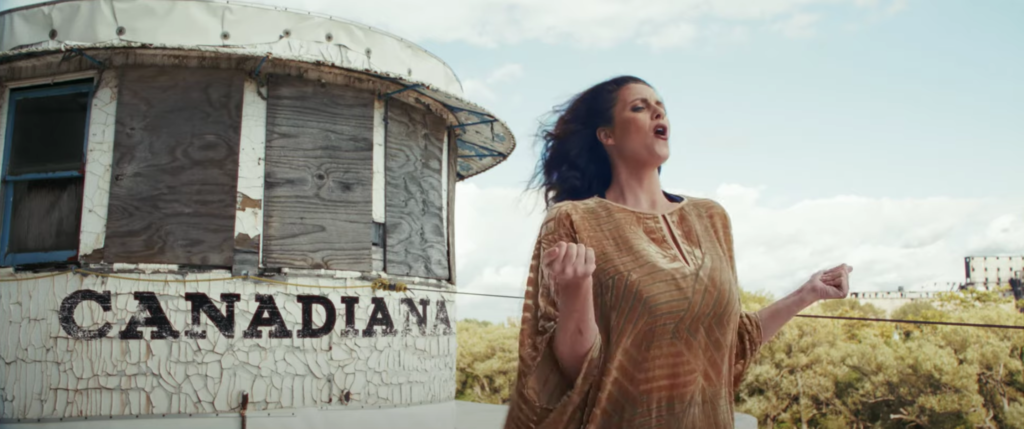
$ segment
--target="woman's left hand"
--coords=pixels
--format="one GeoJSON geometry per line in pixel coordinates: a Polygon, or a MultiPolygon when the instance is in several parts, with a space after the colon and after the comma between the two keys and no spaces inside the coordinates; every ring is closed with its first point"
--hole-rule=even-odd
{"type": "Polygon", "coordinates": [[[845,264],[843,264],[826,271],[820,271],[814,274],[803,286],[804,291],[816,300],[833,299],[841,299],[847,297],[849,290],[849,275],[853,268],[845,264]]]}

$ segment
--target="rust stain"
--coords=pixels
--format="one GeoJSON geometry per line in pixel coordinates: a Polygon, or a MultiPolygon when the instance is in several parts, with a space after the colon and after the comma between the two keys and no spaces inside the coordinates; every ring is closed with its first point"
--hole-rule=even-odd
{"type": "Polygon", "coordinates": [[[235,236],[234,248],[237,250],[246,250],[255,252],[259,250],[260,236],[261,235],[257,235],[251,238],[248,234],[240,233],[235,236]]]}
{"type": "Polygon", "coordinates": [[[262,204],[261,200],[253,199],[244,194],[239,193],[239,195],[237,207],[237,211],[244,211],[248,208],[259,210],[262,204]]]}

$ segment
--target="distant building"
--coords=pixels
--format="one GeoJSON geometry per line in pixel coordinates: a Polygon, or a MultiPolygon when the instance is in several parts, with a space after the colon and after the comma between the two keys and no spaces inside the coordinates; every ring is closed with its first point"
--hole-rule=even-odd
{"type": "Polygon", "coordinates": [[[917,301],[929,301],[937,298],[939,293],[956,290],[956,284],[946,283],[947,288],[943,290],[940,284],[935,284],[924,290],[907,291],[904,287],[900,286],[896,291],[880,291],[858,292],[851,292],[850,297],[857,300],[862,304],[870,304],[890,314],[895,310],[907,304],[917,301]]]}
{"type": "Polygon", "coordinates": [[[1016,301],[1024,298],[1024,256],[965,256],[965,281],[961,283],[936,283],[911,291],[902,286],[898,287],[896,291],[879,291],[851,292],[849,296],[863,304],[870,304],[883,310],[888,314],[906,304],[916,301],[926,301],[936,299],[941,292],[949,292],[971,288],[978,288],[984,290],[997,290],[1009,285],[1011,289],[1001,293],[1005,297],[1013,297],[1016,301]]]}
{"type": "MultiPolygon", "coordinates": [[[[986,290],[994,290],[1000,287],[1005,287],[1015,275],[1019,277],[1024,269],[1024,256],[970,256],[965,258],[965,272],[966,286],[980,288],[986,290]]],[[[1011,292],[1007,291],[1005,295],[1009,296],[1011,292]]]]}

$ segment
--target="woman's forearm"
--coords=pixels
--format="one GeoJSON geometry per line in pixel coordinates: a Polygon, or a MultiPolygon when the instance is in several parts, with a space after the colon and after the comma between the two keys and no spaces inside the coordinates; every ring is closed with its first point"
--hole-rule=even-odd
{"type": "Polygon", "coordinates": [[[758,312],[761,323],[763,342],[768,342],[781,328],[785,324],[801,311],[811,305],[818,299],[815,295],[806,288],[803,287],[780,300],[775,302],[758,312]]]}
{"type": "Polygon", "coordinates": [[[571,295],[567,293],[560,298],[559,321],[554,334],[553,350],[563,373],[570,382],[574,382],[578,377],[585,361],[598,335],[598,330],[595,320],[592,287],[582,287],[578,292],[571,295]]]}

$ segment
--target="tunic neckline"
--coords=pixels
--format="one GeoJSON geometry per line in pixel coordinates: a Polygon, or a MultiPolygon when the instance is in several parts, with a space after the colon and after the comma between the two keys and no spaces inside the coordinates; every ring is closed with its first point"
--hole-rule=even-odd
{"type": "Polygon", "coordinates": [[[674,207],[663,213],[659,213],[643,211],[632,208],[609,200],[605,197],[603,192],[592,197],[611,205],[637,214],[652,216],[662,216],[670,214],[678,210],[687,203],[691,199],[663,191],[662,192],[670,201],[674,201],[674,207]]]}

